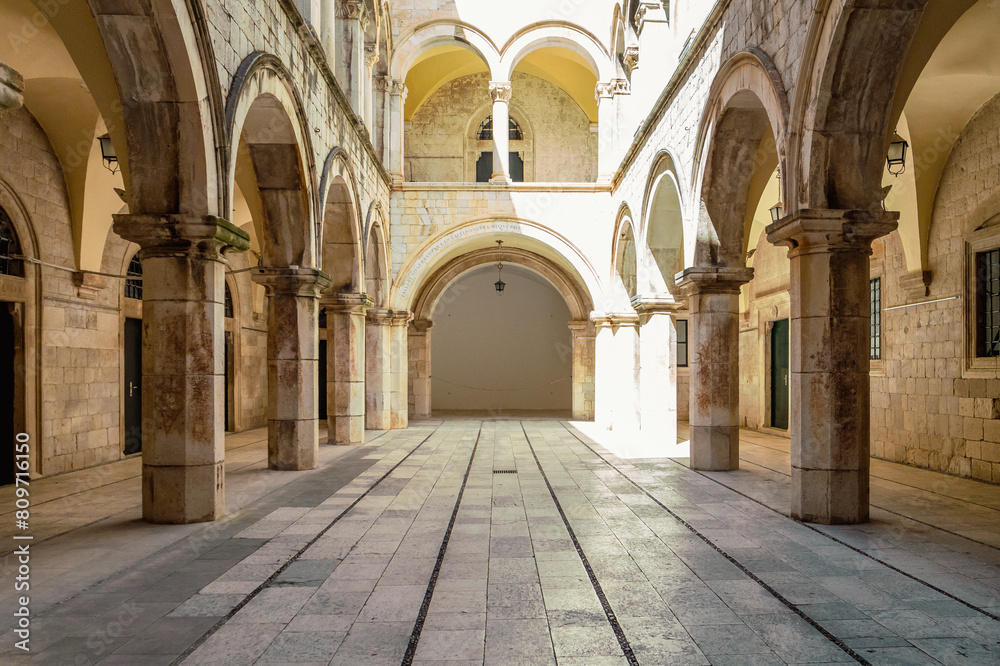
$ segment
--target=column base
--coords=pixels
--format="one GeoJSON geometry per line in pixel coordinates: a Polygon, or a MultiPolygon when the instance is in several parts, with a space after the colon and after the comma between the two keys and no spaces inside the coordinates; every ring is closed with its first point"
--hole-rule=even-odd
{"type": "Polygon", "coordinates": [[[328,426],[329,430],[328,443],[335,445],[359,445],[364,444],[365,432],[364,415],[356,416],[337,416],[333,417],[328,420],[328,426]]]}
{"type": "Polygon", "coordinates": [[[791,470],[792,480],[792,498],[791,517],[798,521],[830,525],[843,524],[860,524],[869,521],[869,497],[868,470],[810,470],[797,468],[793,466],[791,470]]]}
{"type": "Polygon", "coordinates": [[[314,419],[308,420],[268,420],[268,468],[272,470],[285,471],[298,471],[316,469],[318,462],[318,421],[314,419]]]}
{"type": "Polygon", "coordinates": [[[188,466],[158,466],[144,465],[142,473],[143,499],[143,519],[150,523],[169,524],[184,524],[214,521],[225,515],[224,486],[224,467],[221,461],[213,464],[188,466]]]}
{"type": "Polygon", "coordinates": [[[691,425],[690,430],[690,463],[692,469],[707,471],[731,471],[739,469],[739,426],[699,426],[691,425]]]}

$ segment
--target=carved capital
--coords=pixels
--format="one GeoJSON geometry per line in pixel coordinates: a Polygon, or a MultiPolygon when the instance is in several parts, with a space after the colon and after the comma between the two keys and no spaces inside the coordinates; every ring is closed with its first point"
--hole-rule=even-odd
{"type": "Polygon", "coordinates": [[[405,310],[394,310],[392,313],[392,320],[391,322],[392,326],[399,327],[406,326],[413,320],[414,316],[412,312],[405,310]]]}
{"type": "Polygon", "coordinates": [[[401,96],[405,100],[407,93],[407,89],[403,80],[392,80],[391,85],[391,94],[401,96]]]}
{"type": "Polygon", "coordinates": [[[0,61],[0,118],[7,110],[15,110],[21,107],[23,103],[23,77],[13,69],[0,61]]]}
{"type": "Polygon", "coordinates": [[[364,58],[365,65],[369,70],[373,69],[379,60],[380,56],[377,43],[367,43],[364,48],[365,53],[364,58]]]}
{"type": "Polygon", "coordinates": [[[489,92],[493,102],[501,101],[509,103],[512,95],[512,87],[510,82],[489,81],[489,92]]]}
{"type": "Polygon", "coordinates": [[[380,307],[371,307],[366,312],[366,319],[369,324],[381,326],[392,326],[394,313],[392,310],[380,307]]]}
{"type": "Polygon", "coordinates": [[[329,287],[332,283],[331,277],[323,271],[313,268],[289,267],[260,267],[253,270],[251,277],[252,281],[265,287],[269,294],[279,294],[315,298],[319,298],[323,290],[329,287]]]}
{"type": "Polygon", "coordinates": [[[430,320],[424,320],[414,320],[410,322],[410,329],[409,331],[410,335],[419,334],[425,334],[434,326],[434,322],[430,320]]]}
{"type": "Polygon", "coordinates": [[[232,251],[240,252],[248,250],[250,245],[248,234],[226,220],[212,216],[118,214],[114,216],[114,233],[141,246],[143,257],[154,256],[195,256],[205,259],[216,260],[226,253],[232,251]]]}
{"type": "Polygon", "coordinates": [[[364,4],[361,0],[335,0],[336,4],[335,8],[336,18],[344,20],[355,20],[363,22],[367,22],[367,11],[364,4]]]}
{"type": "Polygon", "coordinates": [[[612,88],[611,95],[626,95],[631,93],[630,82],[626,79],[621,78],[611,79],[610,84],[612,88]]]}
{"type": "Polygon", "coordinates": [[[320,306],[326,310],[328,315],[333,314],[352,314],[363,315],[368,308],[372,307],[374,303],[372,299],[363,293],[339,293],[335,294],[326,294],[321,298],[320,306]]]}
{"type": "Polygon", "coordinates": [[[595,89],[595,97],[599,103],[603,99],[612,99],[614,88],[612,82],[597,82],[595,89]]]}
{"type": "Polygon", "coordinates": [[[688,296],[700,294],[738,294],[742,285],[752,280],[754,273],[753,268],[737,267],[724,267],[708,266],[706,267],[690,267],[681,272],[677,277],[677,285],[683,295],[688,296]]]}
{"type": "Polygon", "coordinates": [[[646,0],[640,1],[635,16],[635,27],[637,35],[641,35],[644,26],[648,23],[669,23],[669,19],[667,9],[662,1],[658,1],[654,2],[646,0]]]}
{"type": "Polygon", "coordinates": [[[622,58],[622,64],[629,73],[633,72],[638,67],[639,57],[639,46],[630,46],[625,48],[622,58]]]}
{"type": "Polygon", "coordinates": [[[789,258],[806,253],[856,250],[870,255],[872,241],[888,234],[898,227],[899,212],[852,210],[806,209],[800,211],[766,227],[765,232],[769,241],[776,245],[783,245],[789,248],[789,258]]]}

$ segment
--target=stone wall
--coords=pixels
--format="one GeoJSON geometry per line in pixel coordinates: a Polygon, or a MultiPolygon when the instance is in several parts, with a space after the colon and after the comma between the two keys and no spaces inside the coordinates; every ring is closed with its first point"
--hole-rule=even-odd
{"type": "MultiPolygon", "coordinates": [[[[521,125],[525,141],[511,141],[511,151],[520,153],[525,163],[524,181],[549,182],[595,182],[597,173],[597,133],[590,130],[590,122],[585,113],[568,94],[558,87],[542,79],[516,72],[512,78],[511,116],[521,125]]],[[[406,147],[404,171],[408,182],[475,182],[475,163],[482,149],[492,151],[491,143],[477,141],[477,130],[482,119],[492,112],[488,90],[489,76],[484,73],[461,77],[439,88],[414,115],[405,133],[406,147]]]]}

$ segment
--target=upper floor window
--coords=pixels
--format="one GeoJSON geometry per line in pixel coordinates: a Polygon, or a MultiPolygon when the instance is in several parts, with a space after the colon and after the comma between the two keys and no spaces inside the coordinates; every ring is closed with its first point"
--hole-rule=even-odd
{"type": "Polygon", "coordinates": [[[127,271],[127,278],[125,282],[125,297],[133,299],[141,300],[143,293],[142,279],[143,271],[141,260],[137,251],[133,256],[129,264],[127,271]]]}
{"type": "Polygon", "coordinates": [[[870,280],[870,360],[881,360],[881,330],[882,326],[881,317],[882,306],[881,305],[881,278],[874,278],[870,280]]]}
{"type": "MultiPolygon", "coordinates": [[[[484,141],[493,141],[493,126],[492,115],[488,115],[480,125],[477,135],[479,140],[484,141]]],[[[523,133],[521,128],[515,119],[511,117],[508,122],[509,128],[509,140],[523,140],[523,133]]]]}
{"type": "Polygon", "coordinates": [[[24,269],[23,260],[12,258],[21,255],[21,246],[12,222],[6,211],[0,208],[0,274],[19,277],[24,277],[24,269]]]}
{"type": "Polygon", "coordinates": [[[677,367],[688,367],[689,363],[688,356],[688,320],[679,318],[676,322],[677,342],[677,367]]]}
{"type": "Polygon", "coordinates": [[[976,275],[975,279],[977,323],[977,334],[976,355],[980,357],[1000,357],[1000,247],[989,251],[976,253],[976,275]]]}
{"type": "Polygon", "coordinates": [[[228,283],[225,284],[224,299],[224,314],[225,318],[234,318],[234,306],[231,291],[228,283]]]}

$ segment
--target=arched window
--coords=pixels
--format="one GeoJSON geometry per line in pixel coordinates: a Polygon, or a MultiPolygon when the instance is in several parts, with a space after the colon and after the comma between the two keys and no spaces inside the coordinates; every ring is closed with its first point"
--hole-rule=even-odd
{"type": "Polygon", "coordinates": [[[228,283],[225,284],[224,299],[224,314],[225,318],[234,318],[234,306],[231,291],[228,283]]]}
{"type": "MultiPolygon", "coordinates": [[[[478,133],[478,139],[482,141],[492,141],[493,137],[493,129],[492,114],[484,119],[479,128],[478,133]]],[[[509,140],[523,140],[523,133],[520,126],[514,118],[509,117],[509,140]]]]}
{"type": "Polygon", "coordinates": [[[133,256],[127,270],[127,278],[125,282],[125,294],[126,298],[142,300],[142,280],[143,270],[141,260],[137,251],[133,256]]]}
{"type": "Polygon", "coordinates": [[[24,269],[23,260],[11,258],[21,255],[21,246],[12,222],[6,211],[0,208],[0,274],[18,277],[24,277],[24,269]]]}

